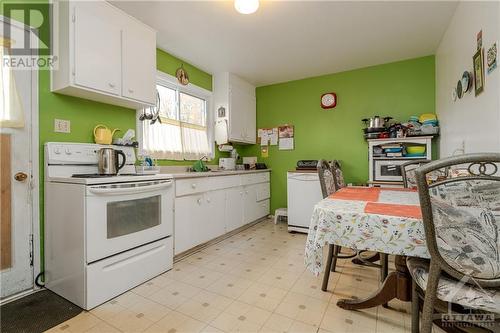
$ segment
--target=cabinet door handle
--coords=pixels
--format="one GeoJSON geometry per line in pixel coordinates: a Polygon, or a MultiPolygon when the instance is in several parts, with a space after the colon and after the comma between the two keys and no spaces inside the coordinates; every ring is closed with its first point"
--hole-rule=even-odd
{"type": "Polygon", "coordinates": [[[242,195],[243,195],[243,191],[240,191],[239,194],[242,195]]]}
{"type": "Polygon", "coordinates": [[[196,188],[196,184],[194,183],[190,186],[194,189],[196,188]]]}
{"type": "Polygon", "coordinates": [[[115,88],[115,84],[111,83],[108,83],[109,87],[114,88],[115,88]]]}
{"type": "Polygon", "coordinates": [[[128,89],[129,94],[130,93],[134,93],[134,90],[132,89],[128,89]]]}
{"type": "Polygon", "coordinates": [[[210,203],[211,201],[211,199],[209,198],[207,198],[207,203],[210,203]]]}
{"type": "Polygon", "coordinates": [[[200,197],[198,200],[197,198],[197,202],[200,206],[202,203],[202,201],[200,197]]]}

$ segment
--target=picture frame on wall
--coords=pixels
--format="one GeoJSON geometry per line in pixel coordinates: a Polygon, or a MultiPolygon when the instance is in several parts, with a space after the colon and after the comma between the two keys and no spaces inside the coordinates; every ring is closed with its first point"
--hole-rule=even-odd
{"type": "Polygon", "coordinates": [[[483,53],[482,48],[479,48],[473,57],[474,79],[475,92],[475,96],[478,96],[484,89],[484,66],[483,53]]]}

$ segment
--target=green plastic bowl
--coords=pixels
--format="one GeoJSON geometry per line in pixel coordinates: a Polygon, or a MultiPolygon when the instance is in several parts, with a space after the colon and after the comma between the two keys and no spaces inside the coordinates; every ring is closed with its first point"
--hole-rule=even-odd
{"type": "Polygon", "coordinates": [[[426,147],[424,146],[410,146],[406,147],[406,152],[409,154],[424,154],[426,150],[426,147]]]}

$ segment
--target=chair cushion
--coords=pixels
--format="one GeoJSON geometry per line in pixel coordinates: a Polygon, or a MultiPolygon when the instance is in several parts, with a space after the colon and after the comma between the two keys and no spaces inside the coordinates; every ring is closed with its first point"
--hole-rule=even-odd
{"type": "MultiPolygon", "coordinates": [[[[449,277],[442,275],[439,281],[437,291],[437,297],[442,300],[447,302],[454,303],[467,307],[491,312],[500,313],[500,289],[482,288],[478,285],[471,284],[467,284],[449,277]]],[[[407,263],[410,273],[420,288],[426,290],[429,273],[429,261],[424,259],[414,258],[408,257],[407,263]]],[[[467,283],[474,283],[470,279],[467,283]]]]}

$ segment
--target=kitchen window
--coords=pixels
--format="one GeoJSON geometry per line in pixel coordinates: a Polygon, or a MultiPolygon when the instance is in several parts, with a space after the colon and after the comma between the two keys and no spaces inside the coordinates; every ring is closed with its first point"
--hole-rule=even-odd
{"type": "MultiPolygon", "coordinates": [[[[23,128],[24,126],[24,110],[22,106],[21,99],[18,92],[14,76],[12,69],[7,66],[0,66],[0,106],[3,106],[0,109],[0,127],[23,128]]],[[[11,41],[1,36],[0,37],[0,59],[6,59],[10,58],[10,51],[11,41]]]]}
{"type": "MultiPolygon", "coordinates": [[[[159,73],[157,83],[159,114],[159,120],[152,125],[150,120],[138,121],[139,139],[142,154],[160,159],[179,160],[196,160],[205,156],[213,158],[213,148],[212,129],[210,119],[210,112],[211,92],[192,85],[183,86],[178,83],[176,78],[163,73],[159,73]]],[[[155,107],[138,111],[138,120],[143,112],[154,113],[158,111],[155,107]]]]}

